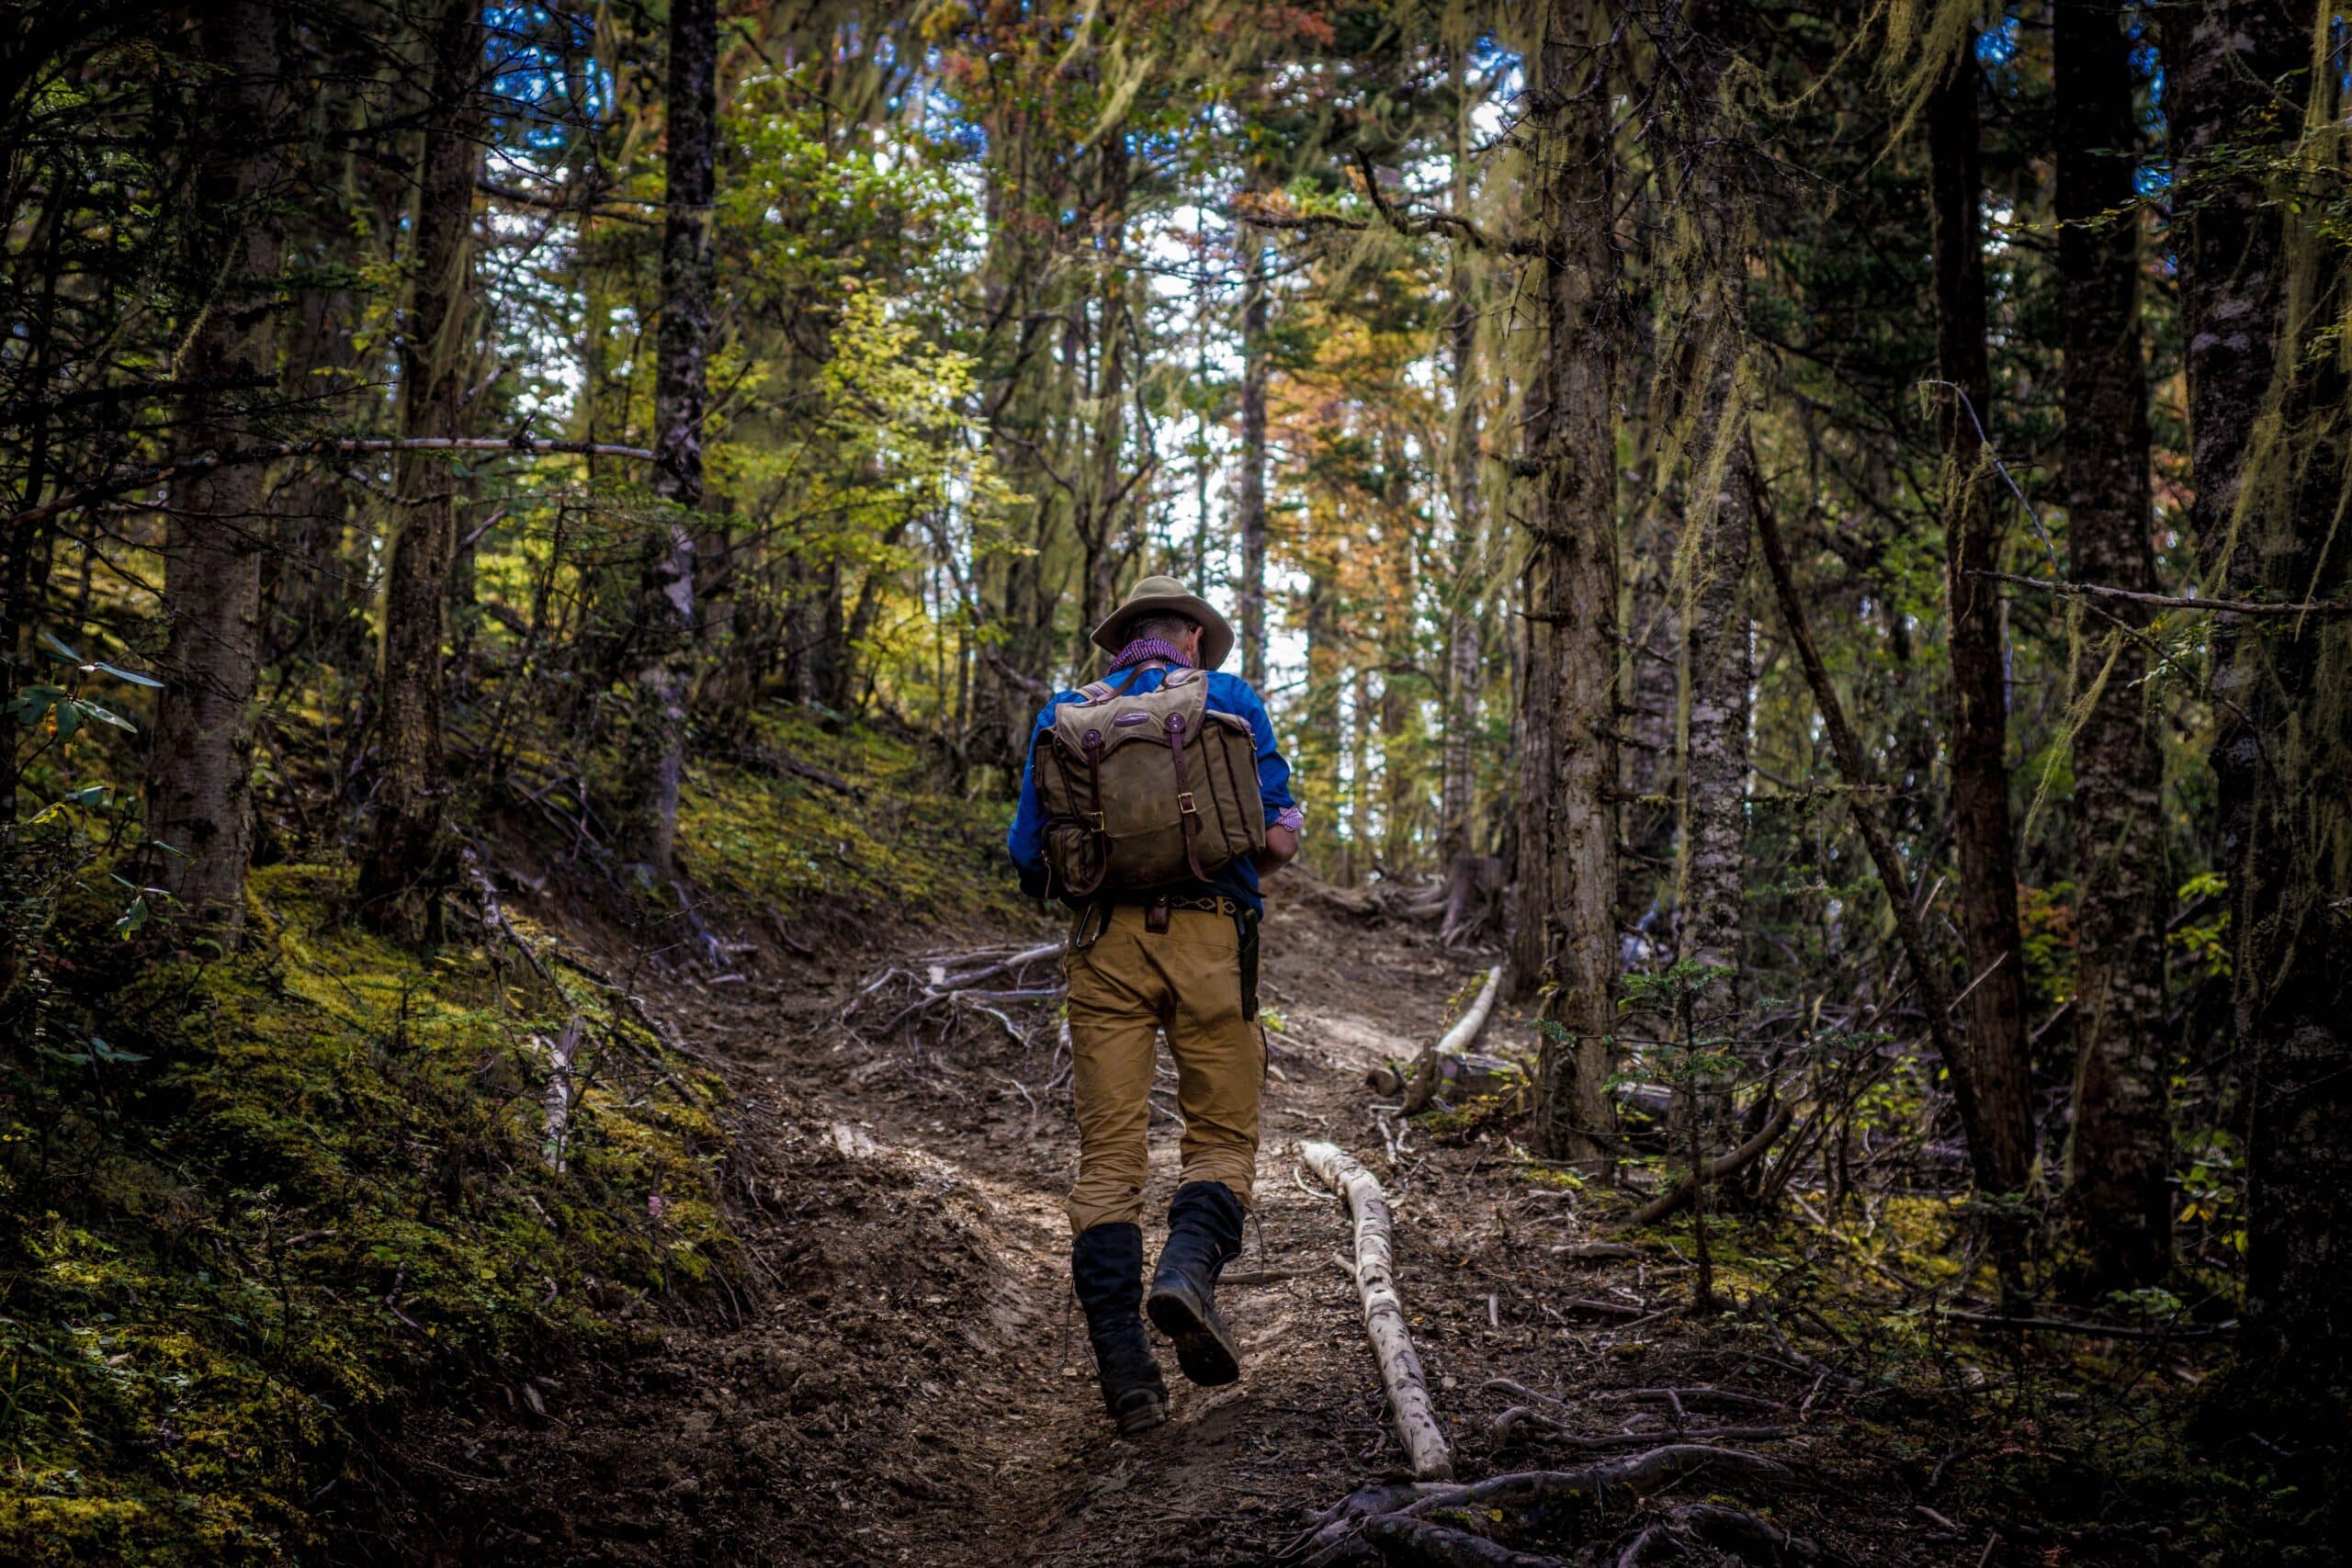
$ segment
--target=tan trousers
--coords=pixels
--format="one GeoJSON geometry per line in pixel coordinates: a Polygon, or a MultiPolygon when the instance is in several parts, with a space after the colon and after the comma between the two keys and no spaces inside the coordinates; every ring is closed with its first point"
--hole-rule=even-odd
{"type": "Polygon", "coordinates": [[[1243,1017],[1238,931],[1231,917],[1205,910],[1173,909],[1166,932],[1148,931],[1141,907],[1121,906],[1112,908],[1102,934],[1091,948],[1066,957],[1075,1109],[1080,1139],[1080,1173],[1066,1207],[1075,1232],[1105,1223],[1139,1222],[1148,1171],[1147,1141],[1158,1032],[1165,1029],[1176,1066],[1182,1120],[1181,1181],[1221,1181],[1248,1205],[1254,1172],[1266,1055],[1258,1025],[1243,1017]]]}

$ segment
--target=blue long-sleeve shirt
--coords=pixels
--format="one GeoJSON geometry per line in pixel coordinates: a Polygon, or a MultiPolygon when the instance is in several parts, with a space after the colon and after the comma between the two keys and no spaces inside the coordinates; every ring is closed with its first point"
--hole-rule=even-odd
{"type": "MultiPolygon", "coordinates": [[[[1255,741],[1257,773],[1267,822],[1271,826],[1289,814],[1296,827],[1298,805],[1291,790],[1291,769],[1279,751],[1271,720],[1262,700],[1246,681],[1230,674],[1212,671],[1207,676],[1206,706],[1248,720],[1255,741]]],[[[1076,690],[1057,693],[1040,712],[1033,728],[1017,811],[1008,835],[1008,849],[1026,891],[1038,892],[1045,886],[1044,831],[1045,813],[1035,784],[1035,760],[1037,737],[1054,723],[1054,711],[1061,703],[1083,699],[1076,690]]],[[[1263,912],[1257,869],[1246,856],[1230,862],[1210,883],[1211,890],[1236,897],[1254,911],[1263,912]]],[[[1131,684],[1122,676],[1112,678],[1124,694],[1140,694],[1159,689],[1167,671],[1163,667],[1147,666],[1137,671],[1131,684]]]]}

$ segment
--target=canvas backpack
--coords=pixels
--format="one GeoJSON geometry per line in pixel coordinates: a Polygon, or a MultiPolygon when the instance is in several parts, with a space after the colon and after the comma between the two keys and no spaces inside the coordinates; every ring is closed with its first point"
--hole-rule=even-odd
{"type": "Polygon", "coordinates": [[[1072,905],[1108,894],[1139,892],[1209,879],[1231,863],[1265,847],[1265,825],[1252,730],[1247,719],[1207,707],[1208,679],[1197,669],[1179,668],[1155,691],[1132,694],[1100,682],[1082,688],[1078,700],[1062,703],[1034,744],[1033,769],[1045,815],[1045,852],[1055,890],[1072,905]]]}

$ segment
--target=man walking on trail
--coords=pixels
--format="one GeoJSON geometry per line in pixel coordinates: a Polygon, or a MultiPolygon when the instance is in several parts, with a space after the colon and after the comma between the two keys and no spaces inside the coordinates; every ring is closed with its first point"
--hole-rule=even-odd
{"type": "Polygon", "coordinates": [[[1295,856],[1303,823],[1262,699],[1244,680],[1216,672],[1235,643],[1226,618],[1171,577],[1145,577],[1091,637],[1113,658],[1104,680],[1050,699],[1036,721],[1009,848],[1026,893],[1059,897],[1077,912],[1065,964],[1080,1169],[1069,1200],[1075,1292],[1085,1312],[1106,1407],[1124,1433],[1139,1433],[1165,1421],[1169,1396],[1138,1310],[1173,1342],[1182,1372],[1198,1385],[1228,1384],[1240,1375],[1237,1345],[1216,1312],[1213,1293],[1222,1268],[1238,1252],[1254,1173],[1265,1055],[1256,1000],[1259,876],[1295,856]],[[1141,1228],[1149,1103],[1160,1031],[1175,1060],[1182,1127],[1180,1180],[1146,1305],[1141,1228]]]}

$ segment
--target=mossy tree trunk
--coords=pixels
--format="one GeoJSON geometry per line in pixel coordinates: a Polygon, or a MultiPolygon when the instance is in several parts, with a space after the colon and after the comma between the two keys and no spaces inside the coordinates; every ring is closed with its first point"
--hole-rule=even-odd
{"type": "Polygon", "coordinates": [[[1538,860],[1544,938],[1536,1140],[1542,1153],[1605,1174],[1613,1165],[1607,1089],[1620,954],[1616,913],[1618,863],[1616,702],[1618,580],[1614,405],[1616,261],[1610,24],[1603,0],[1550,0],[1529,88],[1536,136],[1537,226],[1544,252],[1538,265],[1544,335],[1530,432],[1536,478],[1528,581],[1531,667],[1544,667],[1521,700],[1544,705],[1540,722],[1530,711],[1520,810],[1542,822],[1538,860]]]}
{"type": "MultiPolygon", "coordinates": [[[[2342,616],[2252,620],[2216,615],[2213,637],[2218,863],[2231,883],[2233,1013],[2249,1084],[2247,1281],[2240,1388],[2259,1404],[2263,1427],[2283,1419],[2318,1452],[2342,1450],[2352,1397],[2352,904],[2345,892],[2352,875],[2352,628],[2342,616]]],[[[2224,1],[2168,15],[2165,41],[2177,208],[2185,216],[2180,264],[2199,545],[2222,595],[2250,600],[2343,600],[2352,584],[2352,544],[2339,525],[2352,459],[2346,415],[2352,387],[2328,334],[2344,311],[2348,281],[2341,239],[2323,233],[2341,105],[2331,56],[2313,73],[2314,14],[2309,3],[2224,1]],[[2290,156],[2297,131],[2313,139],[2301,160],[2290,156]]]]}
{"type": "Polygon", "coordinates": [[[633,815],[631,852],[659,877],[672,874],[695,649],[696,540],[693,515],[704,503],[703,443],[712,313],[718,34],[717,0],[672,0],[668,42],[664,211],[656,370],[653,493],[663,513],[644,560],[639,597],[650,656],[639,677],[642,703],[630,760],[639,806],[633,815]]]}
{"type": "MultiPolygon", "coordinates": [[[[2145,691],[2144,611],[2120,602],[2082,620],[2075,683],[2097,694],[2075,735],[2077,938],[2074,1031],[2076,1053],[2074,1128],[2068,1148],[2069,1207],[2083,1255],[2077,1292],[2094,1302],[2109,1292],[2161,1283],[2170,1269],[2169,1137],[2164,995],[2164,861],[2160,820],[2162,762],[2145,691]]],[[[2152,543],[2150,431],[2139,311],[2139,232],[2132,75],[2123,5],[2076,4],[2055,8],[2056,210],[2065,317],[2063,474],[2072,577],[2143,592],[2155,589],[2152,543]]]]}
{"type": "MultiPolygon", "coordinates": [[[[266,467],[245,462],[191,475],[175,485],[168,513],[164,611],[168,627],[156,729],[145,778],[146,833],[161,846],[155,874],[196,926],[233,945],[242,929],[244,879],[253,840],[251,793],[255,696],[261,654],[261,556],[270,534],[266,467]]],[[[216,71],[196,112],[198,153],[190,197],[187,350],[173,377],[192,389],[182,396],[174,445],[179,461],[233,448],[255,435],[245,412],[275,379],[281,246],[274,204],[283,167],[281,125],[286,101],[278,41],[284,19],[267,4],[232,3],[198,9],[196,40],[199,53],[216,71]]]]}
{"type": "Polygon", "coordinates": [[[1965,35],[1924,109],[1929,147],[1936,334],[1943,457],[1947,639],[1951,685],[1948,741],[1958,877],[1956,904],[1969,972],[1963,1011],[1981,1115],[1966,1131],[1977,1179],[1988,1196],[2022,1193],[2030,1177],[2034,1149],[2025,1043],[2022,946],[2018,911],[2016,848],[2007,772],[2007,677],[1999,586],[1984,574],[1997,569],[2003,504],[1986,446],[1991,416],[1977,107],[1978,75],[1972,31],[1965,35]]]}

